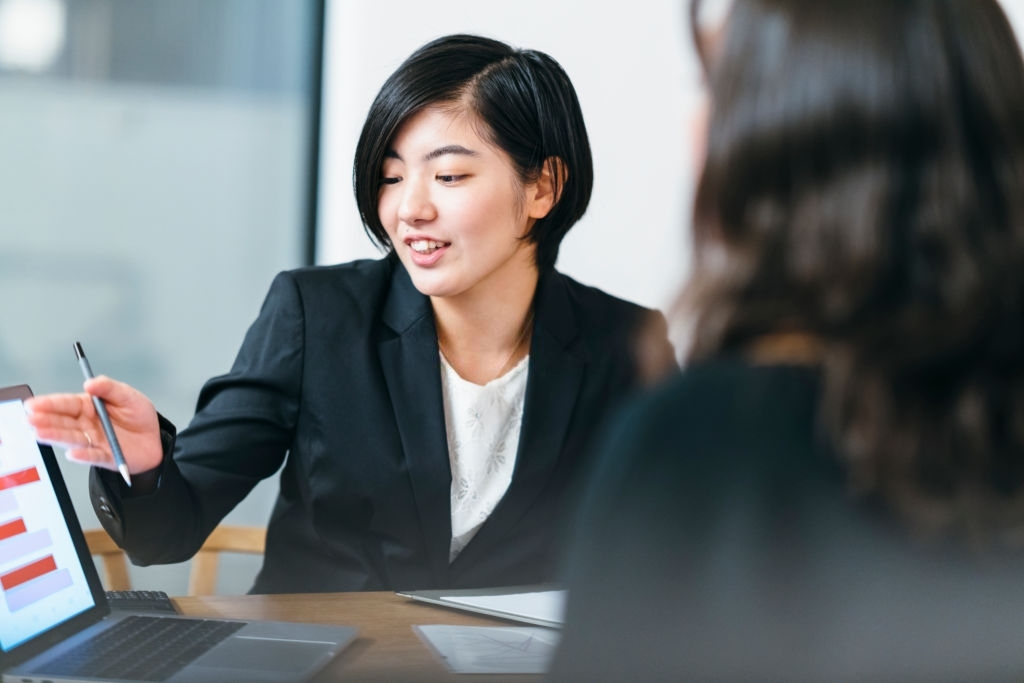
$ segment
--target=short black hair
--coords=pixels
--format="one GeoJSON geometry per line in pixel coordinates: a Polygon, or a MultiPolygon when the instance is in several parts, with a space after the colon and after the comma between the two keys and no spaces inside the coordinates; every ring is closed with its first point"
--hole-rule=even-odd
{"type": "Polygon", "coordinates": [[[399,128],[412,116],[430,105],[465,101],[481,127],[483,137],[509,155],[522,183],[536,181],[548,159],[557,158],[561,166],[554,174],[556,202],[548,214],[536,222],[526,238],[536,244],[536,259],[539,270],[553,269],[563,237],[586,211],[593,187],[593,165],[589,141],[575,89],[561,65],[542,51],[515,48],[490,38],[466,34],[455,34],[433,40],[412,53],[383,84],[368,112],[354,155],[353,186],[361,219],[370,238],[385,250],[393,247],[377,213],[383,162],[399,128]]]}

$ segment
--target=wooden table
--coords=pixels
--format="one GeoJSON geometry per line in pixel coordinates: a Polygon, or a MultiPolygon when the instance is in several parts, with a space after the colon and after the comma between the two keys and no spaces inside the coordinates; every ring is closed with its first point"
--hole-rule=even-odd
{"type": "Polygon", "coordinates": [[[184,615],[352,625],[360,629],[356,639],[314,680],[319,683],[331,681],[390,681],[484,683],[496,681],[513,681],[517,683],[531,683],[544,679],[538,675],[493,676],[452,674],[410,627],[417,624],[446,624],[492,626],[523,625],[507,621],[413,601],[390,592],[354,592],[350,593],[179,597],[173,600],[184,615]]]}

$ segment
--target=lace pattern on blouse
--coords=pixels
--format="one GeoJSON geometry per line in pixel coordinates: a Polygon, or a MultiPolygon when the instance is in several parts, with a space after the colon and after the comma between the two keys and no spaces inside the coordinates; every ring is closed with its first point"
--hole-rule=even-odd
{"type": "Polygon", "coordinates": [[[453,561],[470,541],[506,493],[512,479],[522,420],[528,367],[528,355],[504,375],[482,386],[462,379],[441,354],[441,379],[452,482],[450,494],[452,535],[449,561],[453,561]]]}

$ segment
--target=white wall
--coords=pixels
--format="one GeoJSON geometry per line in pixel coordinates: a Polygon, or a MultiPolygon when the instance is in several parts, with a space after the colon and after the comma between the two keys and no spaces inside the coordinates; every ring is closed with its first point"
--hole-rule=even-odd
{"type": "Polygon", "coordinates": [[[1024,0],[1001,0],[1001,3],[1013,26],[1019,41],[1024,42],[1024,0]]]}
{"type": "Polygon", "coordinates": [[[595,187],[589,211],[564,241],[557,267],[579,280],[649,306],[664,307],[680,283],[688,256],[684,234],[691,185],[683,129],[688,100],[683,92],[696,92],[698,72],[689,42],[683,0],[649,0],[627,3],[600,3],[589,0],[522,0],[512,3],[489,3],[467,0],[432,3],[404,0],[381,3],[358,0],[328,0],[321,156],[320,215],[317,262],[326,263],[379,255],[363,232],[351,190],[351,165],[356,143],[366,112],[380,85],[405,57],[428,40],[448,33],[467,32],[488,35],[516,46],[544,50],[561,63],[575,84],[588,127],[595,161],[595,187]]]}

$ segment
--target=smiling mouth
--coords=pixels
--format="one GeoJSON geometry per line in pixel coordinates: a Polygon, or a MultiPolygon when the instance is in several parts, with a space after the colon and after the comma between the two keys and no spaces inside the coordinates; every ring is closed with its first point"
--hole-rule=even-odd
{"type": "Polygon", "coordinates": [[[420,254],[429,254],[441,248],[449,246],[450,242],[443,242],[425,239],[409,241],[409,247],[414,251],[420,254]]]}

